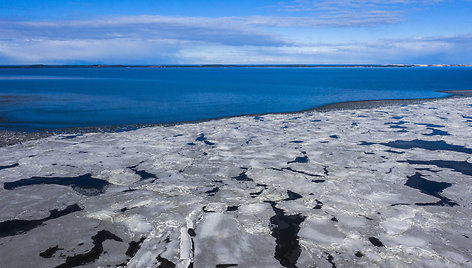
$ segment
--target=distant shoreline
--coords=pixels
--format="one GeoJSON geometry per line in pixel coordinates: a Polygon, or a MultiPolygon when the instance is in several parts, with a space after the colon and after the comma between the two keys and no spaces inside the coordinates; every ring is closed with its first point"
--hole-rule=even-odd
{"type": "Polygon", "coordinates": [[[399,68],[422,67],[472,67],[472,64],[199,64],[191,65],[193,64],[175,65],[119,65],[121,64],[113,65],[102,64],[86,65],[50,65],[36,64],[34,65],[0,65],[0,69],[27,69],[50,68],[399,68]]]}
{"type": "Polygon", "coordinates": [[[31,132],[11,130],[0,130],[0,147],[8,146],[23,142],[47,137],[49,136],[62,134],[67,135],[79,135],[87,133],[100,133],[119,132],[136,130],[140,128],[162,126],[170,126],[186,124],[195,124],[205,122],[230,118],[260,116],[271,114],[280,114],[291,115],[315,111],[322,112],[326,112],[334,110],[361,109],[368,109],[396,105],[400,105],[417,104],[432,101],[436,101],[449,98],[457,98],[472,97],[472,89],[470,90],[461,90],[439,91],[440,92],[450,94],[449,96],[434,98],[406,99],[365,100],[361,101],[351,101],[334,103],[299,111],[289,112],[277,112],[257,114],[248,114],[242,115],[221,117],[201,120],[166,123],[135,124],[111,126],[75,127],[56,129],[47,129],[36,132],[31,132]]]}

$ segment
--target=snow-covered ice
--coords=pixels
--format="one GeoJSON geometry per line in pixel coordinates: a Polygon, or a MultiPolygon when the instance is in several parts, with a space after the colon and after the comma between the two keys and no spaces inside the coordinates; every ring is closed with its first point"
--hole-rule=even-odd
{"type": "Polygon", "coordinates": [[[421,104],[397,105],[366,109],[235,117],[198,123],[151,127],[121,133],[91,133],[73,137],[58,135],[0,148],[0,267],[73,267],[83,265],[89,267],[123,266],[134,267],[348,267],[356,266],[375,267],[472,267],[472,121],[472,98],[451,98],[421,104]]]}

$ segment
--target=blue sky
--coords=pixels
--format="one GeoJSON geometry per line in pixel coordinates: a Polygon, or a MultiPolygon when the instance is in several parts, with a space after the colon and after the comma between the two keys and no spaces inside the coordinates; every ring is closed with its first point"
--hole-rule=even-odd
{"type": "Polygon", "coordinates": [[[166,1],[122,0],[91,1],[67,0],[14,0],[0,0],[0,64],[224,64],[343,64],[422,63],[426,64],[447,63],[472,64],[472,0],[284,0],[278,1],[248,0],[166,1]]]}

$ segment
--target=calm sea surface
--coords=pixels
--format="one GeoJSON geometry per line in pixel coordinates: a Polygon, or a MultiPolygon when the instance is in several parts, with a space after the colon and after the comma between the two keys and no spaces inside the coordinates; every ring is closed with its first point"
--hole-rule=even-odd
{"type": "Polygon", "coordinates": [[[446,68],[50,68],[28,69],[0,69],[0,128],[28,130],[69,127],[179,122],[248,114],[298,111],[338,102],[361,100],[441,97],[448,95],[436,91],[447,90],[472,89],[472,68],[455,68],[446,68]]]}

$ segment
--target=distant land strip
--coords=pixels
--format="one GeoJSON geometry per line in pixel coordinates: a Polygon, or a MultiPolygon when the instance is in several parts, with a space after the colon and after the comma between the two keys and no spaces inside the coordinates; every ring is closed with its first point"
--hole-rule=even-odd
{"type": "Polygon", "coordinates": [[[240,67],[244,67],[249,68],[253,67],[282,68],[290,67],[295,68],[323,68],[327,67],[334,68],[378,68],[401,67],[472,67],[472,64],[279,64],[281,65],[273,64],[211,64],[179,65],[109,65],[105,64],[85,65],[50,65],[37,64],[33,65],[0,65],[0,69],[46,68],[217,68],[240,67]]]}

